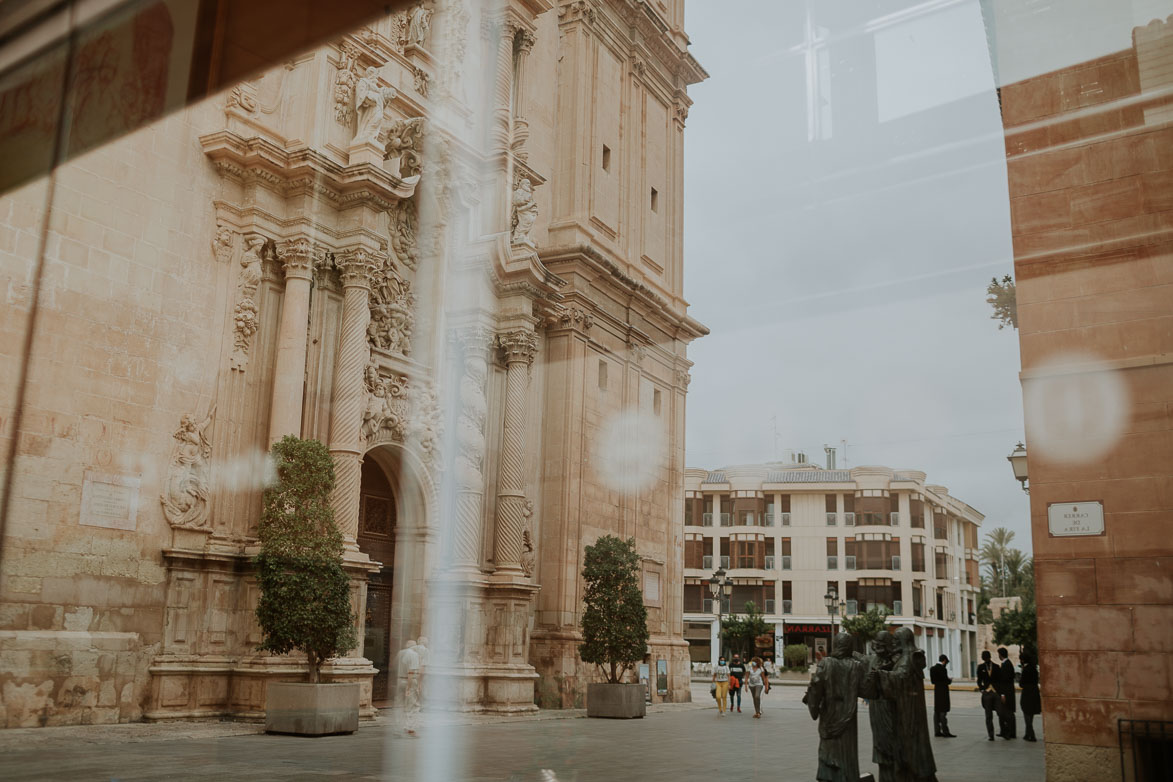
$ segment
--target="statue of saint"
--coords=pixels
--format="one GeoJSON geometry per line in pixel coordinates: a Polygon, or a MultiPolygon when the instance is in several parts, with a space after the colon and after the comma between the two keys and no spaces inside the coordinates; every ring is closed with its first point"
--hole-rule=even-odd
{"type": "Polygon", "coordinates": [[[420,2],[410,12],[407,23],[407,29],[405,39],[405,43],[412,46],[423,47],[427,37],[433,12],[428,3],[420,2]]]}
{"type": "Polygon", "coordinates": [[[803,700],[813,719],[817,719],[819,724],[818,768],[816,778],[821,782],[859,782],[857,704],[868,670],[867,664],[853,657],[853,639],[848,633],[839,633],[834,640],[832,654],[820,661],[803,700]]]}
{"type": "Polygon", "coordinates": [[[512,245],[534,245],[530,234],[537,219],[538,209],[534,196],[532,184],[528,178],[522,178],[513,194],[513,226],[512,245]]]}
{"type": "Polygon", "coordinates": [[[198,530],[211,530],[211,524],[209,500],[211,485],[210,467],[209,460],[212,448],[208,433],[215,410],[214,406],[203,421],[198,423],[193,416],[185,414],[182,418],[179,429],[174,433],[175,444],[172,454],[165,492],[160,498],[166,519],[173,527],[198,530]]]}
{"type": "Polygon", "coordinates": [[[895,778],[903,782],[936,782],[936,769],[929,736],[924,684],[925,655],[923,651],[916,648],[912,629],[902,626],[893,636],[898,647],[895,662],[891,670],[874,670],[871,675],[876,676],[881,695],[892,702],[895,708],[896,742],[899,751],[895,778]]]}
{"type": "Polygon", "coordinates": [[[371,66],[366,69],[363,77],[357,83],[355,93],[355,107],[357,118],[357,124],[354,142],[377,144],[379,134],[383,127],[386,103],[394,98],[397,93],[392,87],[379,87],[377,67],[371,66]]]}

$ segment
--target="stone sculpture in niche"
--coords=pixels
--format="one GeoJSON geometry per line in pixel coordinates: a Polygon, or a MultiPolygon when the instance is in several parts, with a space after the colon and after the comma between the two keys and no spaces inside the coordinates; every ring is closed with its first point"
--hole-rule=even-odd
{"type": "Polygon", "coordinates": [[[172,527],[202,531],[211,531],[209,499],[210,493],[210,466],[211,444],[209,431],[215,411],[214,405],[204,420],[198,423],[190,413],[182,417],[180,426],[173,435],[176,443],[173,449],[164,493],[160,497],[165,517],[172,527]]]}
{"type": "Polygon", "coordinates": [[[352,99],[358,79],[357,75],[359,51],[350,41],[344,41],[339,44],[340,52],[339,64],[335,82],[334,104],[336,121],[344,125],[349,124],[352,111],[352,99]]]}
{"type": "Polygon", "coordinates": [[[431,23],[433,11],[430,3],[422,2],[411,9],[408,16],[404,44],[423,48],[427,38],[431,23]]]}
{"type": "Polygon", "coordinates": [[[409,414],[409,395],[406,377],[400,376],[384,376],[380,374],[376,365],[372,362],[366,369],[364,383],[367,396],[361,432],[364,440],[369,441],[373,439],[383,430],[387,430],[393,440],[403,441],[408,434],[409,414]]]}
{"type": "Polygon", "coordinates": [[[411,293],[409,284],[389,270],[381,280],[376,280],[369,295],[370,317],[367,334],[369,343],[372,347],[407,356],[411,354],[411,336],[414,323],[414,298],[411,293]]]}
{"type": "Polygon", "coordinates": [[[397,94],[396,89],[389,87],[380,87],[378,81],[378,70],[373,65],[366,69],[364,76],[358,80],[355,90],[355,109],[357,117],[357,124],[354,144],[365,143],[378,144],[378,137],[384,123],[384,114],[387,102],[393,100],[397,94]]]}
{"type": "Polygon", "coordinates": [[[531,237],[531,232],[536,221],[538,213],[538,208],[535,200],[531,181],[523,176],[519,182],[513,194],[512,245],[526,245],[532,247],[534,244],[531,237]]]}
{"type": "Polygon", "coordinates": [[[258,329],[258,308],[256,300],[256,293],[262,277],[262,264],[261,255],[265,242],[264,238],[256,234],[251,234],[245,239],[246,249],[241,258],[241,268],[238,285],[239,292],[237,304],[234,313],[234,345],[229,364],[233,370],[243,371],[247,363],[251,339],[258,329]]]}

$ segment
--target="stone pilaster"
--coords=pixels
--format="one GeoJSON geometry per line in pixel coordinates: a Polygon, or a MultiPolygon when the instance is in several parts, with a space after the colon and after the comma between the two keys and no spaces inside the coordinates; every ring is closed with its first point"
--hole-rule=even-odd
{"type": "Polygon", "coordinates": [[[352,556],[358,552],[357,539],[362,455],[361,428],[364,404],[363,374],[370,358],[367,330],[370,319],[369,300],[372,278],[386,262],[386,255],[362,246],[347,249],[337,255],[335,261],[340,273],[344,295],[340,344],[334,367],[333,392],[329,450],[335,462],[336,483],[331,500],[337,524],[343,535],[345,547],[352,556]]]}
{"type": "Polygon", "coordinates": [[[506,367],[506,388],[504,404],[504,418],[500,453],[494,547],[495,573],[523,577],[522,559],[524,531],[528,513],[524,482],[525,418],[529,381],[529,371],[537,350],[536,334],[530,329],[520,329],[498,335],[498,345],[503,354],[506,367]]]}
{"type": "Polygon", "coordinates": [[[283,300],[274,372],[270,412],[269,440],[270,445],[288,434],[300,436],[307,346],[307,326],[309,314],[311,285],[314,260],[323,256],[323,250],[308,238],[302,237],[278,243],[277,256],[284,268],[286,282],[283,300]]]}

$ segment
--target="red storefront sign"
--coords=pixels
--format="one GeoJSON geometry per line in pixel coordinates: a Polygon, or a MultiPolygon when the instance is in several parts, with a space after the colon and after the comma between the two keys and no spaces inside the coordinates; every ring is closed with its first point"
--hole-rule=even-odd
{"type": "Polygon", "coordinates": [[[821,634],[830,633],[830,625],[812,624],[799,624],[785,623],[784,628],[785,633],[802,633],[821,634]]]}

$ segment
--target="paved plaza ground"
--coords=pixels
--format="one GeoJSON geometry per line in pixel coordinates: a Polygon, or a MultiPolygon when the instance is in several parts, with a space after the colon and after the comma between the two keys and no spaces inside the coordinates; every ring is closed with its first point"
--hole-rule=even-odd
{"type": "MultiPolygon", "coordinates": [[[[508,719],[470,716],[429,716],[418,740],[397,735],[394,719],[382,718],[353,735],[313,739],[264,735],[256,725],[234,723],[101,726],[0,731],[0,778],[7,780],[251,780],[363,780],[596,782],[615,780],[697,780],[708,782],[814,780],[818,731],[801,702],[803,687],[776,687],[764,701],[764,718],[756,721],[747,702],[742,713],[718,718],[704,683],[693,685],[694,703],[654,707],[645,719],[632,721],[586,720],[580,712],[544,712],[537,717],[508,719]]],[[[958,739],[933,739],[940,782],[989,782],[1001,779],[1030,782],[1043,780],[1043,744],[1020,740],[988,742],[976,693],[954,692],[950,724],[958,739]]],[[[865,708],[861,708],[860,741],[862,759],[870,761],[871,738],[865,708]]],[[[869,761],[861,763],[861,771],[876,770],[869,761]]]]}

